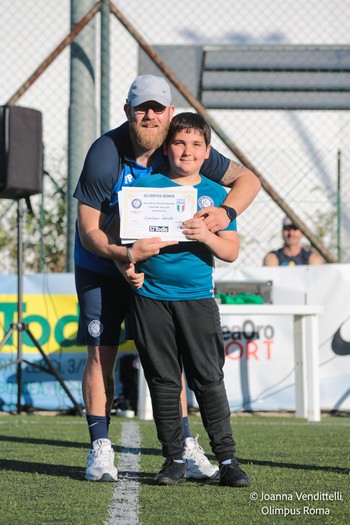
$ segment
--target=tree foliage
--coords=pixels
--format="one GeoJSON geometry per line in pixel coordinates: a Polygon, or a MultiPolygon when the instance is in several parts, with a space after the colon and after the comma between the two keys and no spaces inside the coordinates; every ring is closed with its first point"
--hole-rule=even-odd
{"type": "MultiPolygon", "coordinates": [[[[64,272],[66,264],[66,181],[58,185],[49,173],[45,172],[43,193],[30,197],[30,206],[23,204],[22,236],[23,240],[23,273],[50,272],[64,272]]],[[[17,273],[18,244],[18,201],[3,200],[0,204],[0,271],[4,273],[17,273]]]]}

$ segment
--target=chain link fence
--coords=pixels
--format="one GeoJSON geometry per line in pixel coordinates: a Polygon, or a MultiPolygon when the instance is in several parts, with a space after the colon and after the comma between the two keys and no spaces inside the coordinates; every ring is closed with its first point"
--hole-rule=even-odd
{"type": "MultiPolygon", "coordinates": [[[[261,266],[264,253],[281,245],[281,222],[287,205],[338,262],[350,262],[350,182],[348,174],[350,165],[350,79],[350,3],[346,0],[332,0],[281,2],[277,0],[209,1],[179,0],[173,3],[160,1],[114,0],[110,17],[110,88],[109,119],[111,128],[124,122],[123,107],[130,82],[140,73],[159,71],[139,44],[138,36],[156,52],[185,87],[206,107],[210,116],[219,124],[223,136],[214,133],[213,145],[223,153],[235,158],[223,137],[228,137],[274,190],[272,194],[263,189],[252,205],[238,220],[241,242],[240,258],[233,266],[261,266]],[[237,61],[232,59],[237,51],[252,53],[254,64],[247,71],[248,55],[244,55],[235,71],[227,72],[237,61]],[[206,71],[202,52],[210,48],[218,54],[212,59],[212,71],[206,71]],[[272,50],[275,54],[273,59],[264,59],[272,50]],[[205,92],[206,86],[213,89],[209,95],[205,92]],[[123,24],[118,16],[119,11],[124,16],[123,24]]],[[[63,271],[62,257],[57,266],[53,265],[51,253],[44,248],[55,243],[55,251],[64,254],[66,215],[57,211],[66,193],[67,182],[68,122],[70,99],[70,45],[62,49],[43,72],[39,72],[15,103],[37,109],[43,113],[44,168],[44,193],[31,198],[35,217],[26,217],[30,221],[37,220],[38,232],[25,232],[25,271],[63,271]],[[33,249],[37,255],[35,262],[26,247],[33,249]],[[35,243],[43,247],[35,251],[35,243]],[[52,227],[44,226],[51,221],[52,227]]],[[[0,12],[2,70],[0,88],[0,105],[5,105],[68,35],[71,28],[71,2],[67,0],[1,0],[0,12]]],[[[14,271],[15,261],[9,256],[11,243],[15,242],[14,235],[7,235],[14,225],[15,207],[5,200],[0,200],[0,219],[2,231],[0,238],[0,272],[14,271]]],[[[95,25],[96,64],[92,74],[95,86],[95,99],[90,102],[95,107],[99,123],[101,70],[100,41],[100,13],[88,23],[95,25]]],[[[177,112],[195,109],[173,88],[177,112]]],[[[102,132],[98,123],[95,137],[102,132]]],[[[69,207],[75,203],[68,194],[69,207]]],[[[88,127],[92,124],[87,120],[83,125],[88,127]]],[[[90,0],[88,9],[95,4],[90,0]]]]}

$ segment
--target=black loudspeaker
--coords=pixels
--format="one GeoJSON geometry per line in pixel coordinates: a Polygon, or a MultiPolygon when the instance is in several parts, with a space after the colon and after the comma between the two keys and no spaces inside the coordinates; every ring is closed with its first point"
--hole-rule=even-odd
{"type": "Polygon", "coordinates": [[[42,192],[43,170],[42,118],[42,115],[40,111],[29,108],[17,106],[0,106],[0,198],[13,199],[19,199],[28,197],[42,192]]]}

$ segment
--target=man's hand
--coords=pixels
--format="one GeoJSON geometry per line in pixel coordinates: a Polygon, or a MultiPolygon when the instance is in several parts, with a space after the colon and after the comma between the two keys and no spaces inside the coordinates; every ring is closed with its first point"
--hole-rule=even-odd
{"type": "Polygon", "coordinates": [[[214,233],[218,231],[226,229],[230,222],[226,212],[223,208],[215,207],[204,207],[194,215],[194,218],[204,218],[204,222],[210,232],[214,233]]]}
{"type": "Polygon", "coordinates": [[[130,254],[134,263],[147,259],[155,255],[159,254],[160,250],[165,247],[178,244],[178,241],[163,241],[158,237],[152,237],[154,238],[136,240],[130,249],[130,254]]]}
{"type": "Polygon", "coordinates": [[[136,273],[135,269],[135,265],[131,263],[128,263],[124,264],[119,262],[115,262],[116,265],[118,269],[121,273],[127,282],[133,287],[137,289],[141,288],[143,286],[144,278],[144,273],[136,273]]]}

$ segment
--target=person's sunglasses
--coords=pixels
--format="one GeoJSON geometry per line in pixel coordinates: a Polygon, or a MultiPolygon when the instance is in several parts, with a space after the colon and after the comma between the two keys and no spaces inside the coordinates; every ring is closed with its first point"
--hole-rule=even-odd
{"type": "Polygon", "coordinates": [[[299,230],[299,228],[297,226],[293,225],[286,225],[288,226],[283,226],[283,230],[286,231],[291,231],[292,229],[295,230],[299,230]]]}
{"type": "Polygon", "coordinates": [[[160,105],[144,104],[142,105],[136,106],[133,111],[137,115],[144,115],[151,109],[156,115],[160,115],[164,113],[166,109],[166,107],[160,105]]]}

